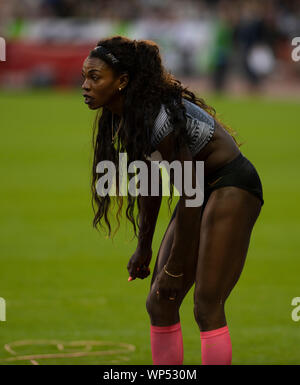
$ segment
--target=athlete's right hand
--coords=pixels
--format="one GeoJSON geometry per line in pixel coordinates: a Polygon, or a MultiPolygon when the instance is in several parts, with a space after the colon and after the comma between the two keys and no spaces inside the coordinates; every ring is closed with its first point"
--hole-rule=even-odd
{"type": "Polygon", "coordinates": [[[152,256],[152,249],[150,248],[143,248],[138,246],[136,250],[130,259],[128,263],[127,268],[129,275],[128,281],[134,280],[136,278],[144,279],[150,275],[150,270],[149,266],[152,256]]]}

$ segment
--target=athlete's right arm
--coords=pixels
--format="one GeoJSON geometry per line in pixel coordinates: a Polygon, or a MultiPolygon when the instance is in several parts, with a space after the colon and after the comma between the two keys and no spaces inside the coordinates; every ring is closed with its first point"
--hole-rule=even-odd
{"type": "Polygon", "coordinates": [[[137,198],[140,206],[139,215],[139,223],[140,227],[137,247],[135,252],[132,256],[127,266],[130,277],[135,278],[144,278],[150,274],[148,267],[150,263],[152,255],[152,242],[159,211],[160,209],[162,197],[162,181],[160,171],[159,174],[159,196],[151,196],[151,172],[150,174],[151,166],[151,162],[147,160],[146,162],[148,167],[148,196],[143,196],[139,195],[137,198]]]}
{"type": "Polygon", "coordinates": [[[157,219],[161,204],[162,196],[162,181],[160,172],[158,172],[159,178],[159,190],[158,188],[159,194],[158,196],[151,196],[151,162],[147,160],[146,162],[148,169],[148,196],[143,196],[139,195],[137,199],[138,199],[140,207],[139,217],[140,225],[140,230],[138,240],[138,247],[151,249],[153,237],[155,229],[157,219]]]}

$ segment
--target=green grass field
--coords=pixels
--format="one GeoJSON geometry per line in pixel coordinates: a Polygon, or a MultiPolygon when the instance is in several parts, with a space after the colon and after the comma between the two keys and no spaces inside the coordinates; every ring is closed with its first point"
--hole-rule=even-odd
{"type": "MultiPolygon", "coordinates": [[[[123,219],[122,226],[113,243],[94,230],[91,224],[93,216],[90,200],[91,133],[94,114],[83,104],[80,93],[58,92],[2,93],[0,94],[1,168],[0,296],[6,300],[6,322],[0,322],[0,363],[32,365],[31,359],[7,362],[3,359],[31,355],[38,364],[151,364],[150,335],[150,323],[145,304],[151,278],[128,282],[127,264],[136,246],[131,225],[123,219]],[[38,354],[66,354],[79,351],[92,353],[102,351],[103,355],[93,355],[78,357],[36,358],[38,354]],[[103,341],[103,346],[83,343],[83,346],[74,346],[76,341],[103,341]],[[26,340],[25,344],[15,347],[9,343],[26,340]]],[[[268,100],[264,98],[217,98],[210,95],[206,100],[215,107],[225,122],[237,130],[239,140],[246,143],[240,149],[255,166],[263,183],[265,204],[254,229],[244,271],[226,306],[227,319],[231,334],[233,350],[233,364],[300,364],[300,323],[291,319],[291,300],[300,295],[300,263],[299,259],[300,237],[299,122],[300,101],[268,100]]],[[[184,343],[184,364],[197,365],[201,363],[201,349],[199,331],[193,315],[192,287],[181,308],[181,320],[184,343]]],[[[156,255],[169,219],[165,197],[154,236],[152,272],[156,255]]]]}

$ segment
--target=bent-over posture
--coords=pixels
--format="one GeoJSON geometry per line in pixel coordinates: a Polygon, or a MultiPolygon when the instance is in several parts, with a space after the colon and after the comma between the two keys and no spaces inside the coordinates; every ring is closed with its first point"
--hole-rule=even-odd
{"type": "MultiPolygon", "coordinates": [[[[94,156],[92,174],[93,207],[95,211],[94,226],[100,225],[103,217],[111,235],[108,213],[111,201],[109,194],[102,196],[98,194],[95,186],[101,175],[96,172],[97,164],[104,160],[114,161],[118,175],[118,157],[120,152],[127,152],[128,161],[143,160],[150,167],[152,160],[180,161],[184,175],[184,162],[189,160],[193,164],[192,179],[195,187],[195,161],[204,161],[204,200],[202,206],[190,207],[186,206],[187,197],[183,189],[162,240],[156,260],[146,304],[151,323],[150,329],[153,364],[183,364],[183,345],[179,309],[184,298],[194,283],[194,316],[199,328],[201,342],[202,364],[230,364],[232,357],[231,342],[224,309],[227,298],[237,282],[242,271],[249,245],[251,233],[264,201],[260,178],[254,166],[241,152],[232,130],[217,119],[214,109],[186,88],[163,67],[158,45],[150,40],[132,40],[118,35],[99,41],[84,62],[83,69],[84,82],[82,86],[85,102],[92,110],[101,109],[101,116],[97,118],[94,133],[94,156]]],[[[160,195],[134,197],[129,194],[126,216],[131,222],[138,240],[137,248],[128,263],[129,281],[146,278],[150,273],[149,265],[152,257],[152,240],[162,199],[160,178],[160,195]],[[138,218],[134,218],[134,205],[137,200],[138,218]]],[[[117,216],[118,222],[124,198],[118,194],[116,198],[119,206],[117,216]]],[[[177,181],[170,174],[171,192],[177,181]]]]}

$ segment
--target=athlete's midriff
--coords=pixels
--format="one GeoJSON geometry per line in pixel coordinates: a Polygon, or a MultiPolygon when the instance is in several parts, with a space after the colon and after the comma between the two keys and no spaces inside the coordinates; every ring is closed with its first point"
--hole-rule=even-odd
{"type": "Polygon", "coordinates": [[[204,161],[204,168],[205,176],[212,174],[218,169],[228,163],[235,158],[240,154],[239,148],[230,134],[219,123],[215,121],[215,130],[213,135],[211,139],[207,145],[197,154],[193,158],[194,161],[204,161]]]}

